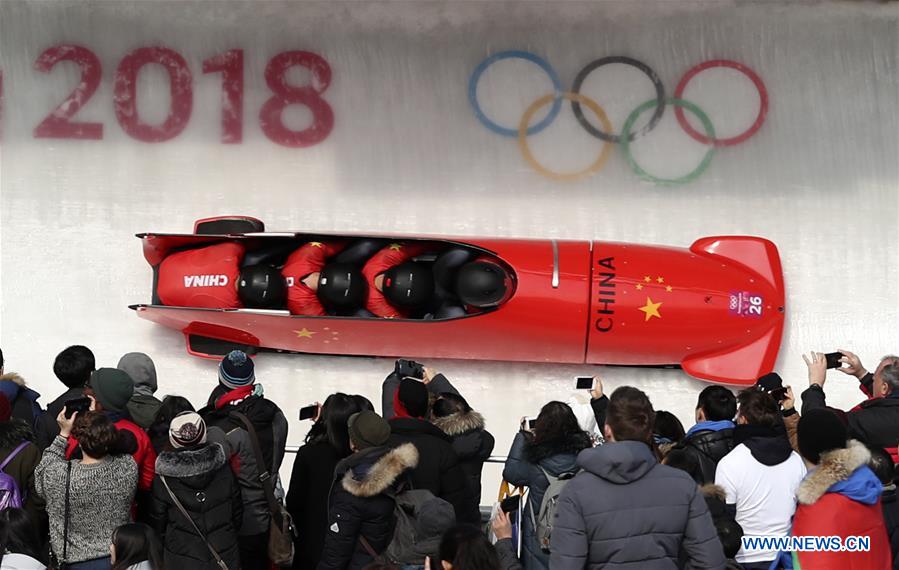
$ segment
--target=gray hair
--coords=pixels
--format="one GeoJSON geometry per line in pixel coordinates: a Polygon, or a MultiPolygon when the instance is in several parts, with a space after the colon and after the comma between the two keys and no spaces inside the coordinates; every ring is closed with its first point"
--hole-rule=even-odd
{"type": "Polygon", "coordinates": [[[882,380],[890,387],[890,393],[896,392],[899,393],[899,362],[888,365],[882,370],[882,380]]]}

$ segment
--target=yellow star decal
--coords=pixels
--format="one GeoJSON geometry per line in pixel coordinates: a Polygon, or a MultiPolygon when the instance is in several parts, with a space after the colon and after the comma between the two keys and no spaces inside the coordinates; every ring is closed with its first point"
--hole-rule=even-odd
{"type": "Polygon", "coordinates": [[[669,285],[670,286],[666,286],[666,292],[670,292],[669,293],[673,291],[673,287],[669,285]]]}
{"type": "Polygon", "coordinates": [[[648,283],[651,282],[651,278],[650,276],[646,276],[643,278],[644,282],[648,283]]]}
{"type": "Polygon", "coordinates": [[[647,297],[645,306],[637,309],[645,313],[645,322],[650,320],[653,317],[661,318],[661,314],[659,313],[659,309],[663,302],[653,303],[650,297],[647,297]]]}
{"type": "Polygon", "coordinates": [[[323,244],[320,242],[311,242],[308,244],[312,247],[321,248],[323,247],[323,244]]]}
{"type": "Polygon", "coordinates": [[[639,283],[635,286],[637,290],[642,290],[644,286],[640,283],[639,283]]]}
{"type": "Polygon", "coordinates": [[[291,331],[295,333],[296,333],[298,338],[312,338],[312,334],[313,335],[317,333],[315,331],[311,331],[305,328],[301,329],[303,330],[297,330],[291,331]]]}
{"type": "Polygon", "coordinates": [[[655,280],[659,283],[659,284],[664,283],[664,278],[660,276],[655,280]]]}
{"type": "Polygon", "coordinates": [[[392,243],[394,244],[390,244],[389,249],[395,251],[401,251],[402,247],[402,245],[397,243],[392,243]]]}

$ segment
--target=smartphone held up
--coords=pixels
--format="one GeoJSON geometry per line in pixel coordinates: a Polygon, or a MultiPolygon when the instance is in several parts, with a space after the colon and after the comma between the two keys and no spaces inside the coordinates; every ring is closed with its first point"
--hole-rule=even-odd
{"type": "Polygon", "coordinates": [[[840,352],[834,352],[825,354],[826,364],[826,369],[832,369],[841,368],[842,366],[841,358],[843,358],[844,354],[840,352]]]}
{"type": "Polygon", "coordinates": [[[574,380],[574,388],[577,390],[594,390],[596,387],[596,376],[576,376],[574,380]]]}
{"type": "Polygon", "coordinates": [[[299,421],[309,420],[313,420],[317,419],[320,407],[318,403],[300,408],[299,413],[299,421]]]}

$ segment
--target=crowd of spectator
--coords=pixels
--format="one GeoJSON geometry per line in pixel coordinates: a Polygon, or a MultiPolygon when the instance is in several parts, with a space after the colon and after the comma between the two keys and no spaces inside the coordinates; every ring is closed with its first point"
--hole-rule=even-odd
{"type": "Polygon", "coordinates": [[[869,374],[856,354],[842,349],[838,371],[856,378],[866,399],[846,412],[828,406],[824,389],[828,371],[824,353],[807,354],[808,382],[798,410],[792,389],[774,372],[736,393],[725,386],[708,386],[698,394],[694,424],[688,429],[669,411],[655,409],[650,397],[636,387],[622,386],[607,396],[599,379],[590,390],[542,406],[536,418],[523,417],[505,461],[500,501],[491,507],[493,492],[482,492],[482,470],[496,443],[484,420],[445,375],[423,365],[404,375],[399,365],[383,382],[380,411],[364,396],[335,392],[313,411],[311,426],[295,458],[286,493],[278,475],[287,442],[287,419],[277,404],[266,398],[252,359],[236,350],[222,358],[209,398],[199,409],[180,395],[156,396],[158,386],[154,362],[143,353],[124,354],[115,368],[97,367],[93,353],[85,346],[70,346],[57,355],[52,370],[66,389],[43,409],[37,393],[18,375],[5,372],[0,351],[0,569],[149,570],[192,568],[219,570],[291,568],[300,569],[568,570],[588,568],[777,570],[798,569],[899,570],[899,508],[895,479],[899,425],[899,357],[887,356],[869,374]],[[830,543],[800,548],[806,537],[829,537],[830,543]]]}

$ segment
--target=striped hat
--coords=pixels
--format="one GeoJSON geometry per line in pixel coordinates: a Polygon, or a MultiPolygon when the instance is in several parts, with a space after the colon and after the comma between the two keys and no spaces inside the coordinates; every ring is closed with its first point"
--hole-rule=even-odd
{"type": "Polygon", "coordinates": [[[237,350],[233,350],[224,357],[219,366],[219,380],[221,384],[233,390],[254,384],[255,379],[254,368],[254,362],[243,351],[237,350]]]}
{"type": "Polygon", "coordinates": [[[186,411],[179,414],[170,422],[169,439],[174,448],[180,448],[198,445],[202,444],[206,442],[206,425],[203,419],[195,412],[186,411]]]}

